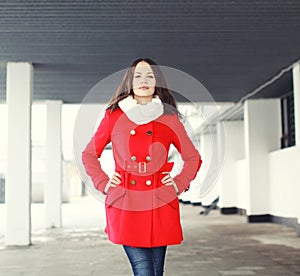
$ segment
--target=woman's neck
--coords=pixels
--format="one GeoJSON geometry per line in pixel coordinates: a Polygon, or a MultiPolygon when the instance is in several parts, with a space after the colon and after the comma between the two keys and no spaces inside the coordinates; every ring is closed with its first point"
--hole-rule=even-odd
{"type": "Polygon", "coordinates": [[[138,96],[134,95],[134,99],[136,100],[138,104],[146,104],[152,101],[152,96],[145,96],[147,97],[142,96],[138,96]]]}

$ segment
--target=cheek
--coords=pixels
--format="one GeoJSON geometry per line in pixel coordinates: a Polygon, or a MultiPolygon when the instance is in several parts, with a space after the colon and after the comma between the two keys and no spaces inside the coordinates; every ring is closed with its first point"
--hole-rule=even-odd
{"type": "Polygon", "coordinates": [[[138,88],[133,86],[133,87],[132,91],[133,89],[133,94],[138,95],[139,93],[139,89],[138,88]]]}
{"type": "Polygon", "coordinates": [[[156,84],[156,80],[154,79],[150,79],[148,80],[149,86],[155,86],[156,84]]]}
{"type": "Polygon", "coordinates": [[[138,85],[139,83],[137,79],[133,79],[132,84],[133,89],[134,88],[139,86],[138,85]]]}
{"type": "Polygon", "coordinates": [[[155,90],[155,86],[151,86],[149,90],[150,90],[150,94],[154,94],[155,90]]]}

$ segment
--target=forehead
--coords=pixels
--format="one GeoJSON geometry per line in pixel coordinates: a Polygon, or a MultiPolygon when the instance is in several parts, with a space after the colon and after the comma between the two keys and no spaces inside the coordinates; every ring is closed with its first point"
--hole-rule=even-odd
{"type": "Polygon", "coordinates": [[[153,73],[153,71],[151,67],[147,62],[143,61],[142,61],[138,63],[135,68],[135,72],[144,72],[148,73],[149,72],[153,73]]]}

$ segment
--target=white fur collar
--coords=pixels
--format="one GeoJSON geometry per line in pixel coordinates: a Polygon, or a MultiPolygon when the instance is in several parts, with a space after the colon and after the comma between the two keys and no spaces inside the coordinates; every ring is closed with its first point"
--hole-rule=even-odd
{"type": "Polygon", "coordinates": [[[159,97],[154,97],[151,102],[150,102],[146,104],[138,104],[136,100],[130,95],[124,99],[119,102],[118,104],[121,109],[127,116],[131,121],[139,125],[146,124],[156,119],[162,115],[163,113],[163,105],[159,97]]]}

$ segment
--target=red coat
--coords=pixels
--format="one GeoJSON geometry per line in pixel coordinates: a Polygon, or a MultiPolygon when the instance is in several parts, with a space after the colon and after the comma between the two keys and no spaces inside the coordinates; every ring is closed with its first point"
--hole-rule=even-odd
{"type": "Polygon", "coordinates": [[[146,124],[138,125],[129,120],[121,108],[112,112],[106,111],[105,115],[93,137],[82,154],[82,161],[87,173],[91,178],[96,188],[103,193],[109,178],[102,169],[98,160],[107,144],[111,142],[115,165],[115,170],[121,174],[121,184],[116,188],[110,188],[106,200],[106,230],[109,240],[114,243],[138,247],[152,247],[175,244],[180,244],[183,238],[180,219],[178,198],[173,187],[162,184],[160,180],[166,175],[162,172],[171,171],[173,164],[168,162],[168,153],[171,143],[175,146],[181,155],[184,165],[182,169],[174,179],[180,192],[185,191],[195,177],[202,161],[198,152],[188,137],[184,128],[177,115],[162,115],[157,119],[146,124]]]}

